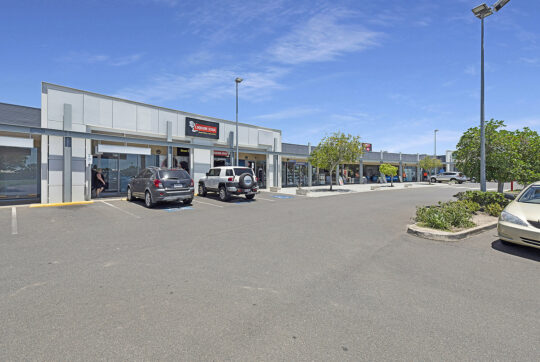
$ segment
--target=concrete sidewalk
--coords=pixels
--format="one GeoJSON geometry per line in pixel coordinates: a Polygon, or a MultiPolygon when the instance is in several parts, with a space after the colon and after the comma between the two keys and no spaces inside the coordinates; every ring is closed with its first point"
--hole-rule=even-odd
{"type": "MultiPolygon", "coordinates": [[[[380,184],[375,183],[369,184],[348,184],[341,186],[333,185],[333,191],[329,191],[329,185],[306,187],[301,188],[308,191],[306,197],[314,197],[335,196],[344,194],[377,191],[381,191],[396,190],[408,188],[419,188],[448,187],[448,184],[432,184],[430,185],[426,182],[407,182],[403,183],[394,183],[394,187],[391,187],[390,183],[380,184]]],[[[289,188],[283,188],[278,191],[279,193],[291,195],[296,195],[297,187],[291,187],[289,188]]]]}

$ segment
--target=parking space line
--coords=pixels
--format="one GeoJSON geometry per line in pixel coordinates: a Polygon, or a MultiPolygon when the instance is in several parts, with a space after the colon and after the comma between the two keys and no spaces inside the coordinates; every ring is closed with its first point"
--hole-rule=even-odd
{"type": "Polygon", "coordinates": [[[12,214],[11,212],[12,218],[12,224],[11,222],[12,230],[12,235],[14,235],[18,234],[18,230],[17,219],[16,207],[12,207],[12,214]]]}
{"type": "Polygon", "coordinates": [[[116,209],[120,210],[120,211],[125,213],[129,215],[138,219],[140,218],[140,217],[134,214],[122,209],[122,208],[116,206],[105,201],[100,201],[107,205],[116,209]]]}
{"type": "Polygon", "coordinates": [[[277,200],[272,200],[259,197],[255,198],[258,200],[263,200],[271,202],[275,202],[277,200]]]}
{"type": "Polygon", "coordinates": [[[208,205],[220,208],[223,208],[223,206],[210,203],[196,200],[193,200],[192,202],[208,205]]]}

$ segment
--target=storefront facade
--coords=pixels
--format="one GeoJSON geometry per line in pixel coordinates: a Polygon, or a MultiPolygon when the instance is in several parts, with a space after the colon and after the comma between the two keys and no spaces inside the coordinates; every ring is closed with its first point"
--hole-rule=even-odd
{"type": "MultiPolygon", "coordinates": [[[[188,171],[196,183],[212,167],[234,165],[236,157],[235,152],[236,126],[234,122],[151,105],[47,83],[42,83],[41,109],[0,103],[0,203],[27,202],[54,203],[89,200],[93,197],[92,188],[93,170],[100,170],[107,184],[103,195],[124,195],[131,178],[148,166],[183,168],[188,171]]],[[[318,169],[309,163],[312,146],[282,143],[282,131],[239,122],[239,165],[252,168],[262,189],[269,188],[327,185],[331,182],[329,170],[318,169]]],[[[426,155],[377,152],[368,151],[355,163],[341,165],[333,172],[346,184],[378,181],[380,163],[389,163],[398,167],[403,181],[418,181],[421,172],[417,162],[426,155]]]]}

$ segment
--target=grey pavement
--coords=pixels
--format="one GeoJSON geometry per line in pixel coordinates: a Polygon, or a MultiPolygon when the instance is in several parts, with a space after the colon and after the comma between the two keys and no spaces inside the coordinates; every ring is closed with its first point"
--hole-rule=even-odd
{"type": "Polygon", "coordinates": [[[262,192],[253,203],[238,199],[223,204],[214,197],[197,199],[191,208],[164,205],[148,211],[141,202],[109,201],[82,206],[55,208],[17,208],[18,235],[11,235],[11,208],[0,208],[0,336],[0,360],[180,360],[193,361],[224,360],[352,360],[538,360],[540,353],[538,344],[540,313],[540,249],[501,245],[493,230],[460,242],[445,243],[419,239],[404,233],[417,206],[448,199],[461,188],[457,186],[359,193],[338,197],[311,198],[303,197],[281,198],[262,192]]]}

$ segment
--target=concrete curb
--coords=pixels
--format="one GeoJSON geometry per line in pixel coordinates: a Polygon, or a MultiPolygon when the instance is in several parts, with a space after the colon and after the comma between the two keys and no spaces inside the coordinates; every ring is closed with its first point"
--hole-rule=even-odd
{"type": "Polygon", "coordinates": [[[441,241],[458,241],[494,228],[497,226],[497,221],[494,221],[487,224],[475,227],[461,231],[457,232],[450,232],[421,227],[415,224],[407,225],[407,233],[423,238],[432,240],[441,241]]]}
{"type": "Polygon", "coordinates": [[[30,208],[34,208],[53,207],[60,207],[64,206],[81,205],[92,204],[95,202],[93,201],[79,201],[75,202],[56,203],[40,204],[33,204],[29,205],[30,208]]]}

